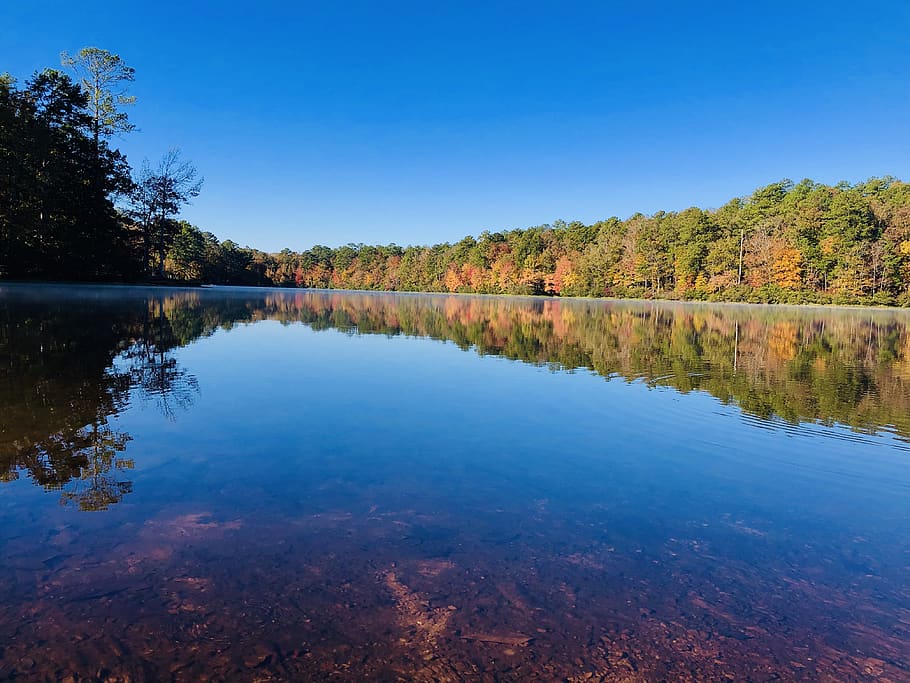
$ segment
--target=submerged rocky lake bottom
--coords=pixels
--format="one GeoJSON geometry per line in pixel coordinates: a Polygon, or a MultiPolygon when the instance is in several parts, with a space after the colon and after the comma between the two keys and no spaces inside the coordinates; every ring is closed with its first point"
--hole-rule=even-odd
{"type": "Polygon", "coordinates": [[[405,681],[910,681],[910,312],[303,290],[0,285],[0,680],[27,681],[405,681]]]}

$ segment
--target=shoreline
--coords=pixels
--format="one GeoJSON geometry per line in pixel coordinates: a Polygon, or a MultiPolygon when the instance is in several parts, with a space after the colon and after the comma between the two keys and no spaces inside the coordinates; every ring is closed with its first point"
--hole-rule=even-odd
{"type": "Polygon", "coordinates": [[[102,288],[218,290],[227,289],[261,290],[291,292],[351,293],[381,295],[422,295],[493,298],[504,298],[548,301],[626,303],[696,306],[758,307],[819,310],[824,309],[888,311],[910,311],[910,306],[871,304],[799,303],[756,302],[729,300],[714,301],[695,299],[566,296],[548,295],[434,291],[426,290],[397,290],[294,287],[283,287],[271,285],[244,285],[170,281],[130,282],[80,281],[44,281],[0,280],[0,290],[5,286],[26,287],[93,287],[102,288]]]}

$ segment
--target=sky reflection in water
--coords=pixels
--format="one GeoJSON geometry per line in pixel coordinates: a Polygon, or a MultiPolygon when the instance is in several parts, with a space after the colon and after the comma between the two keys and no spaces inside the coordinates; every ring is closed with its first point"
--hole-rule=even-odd
{"type": "Polygon", "coordinates": [[[907,438],[910,434],[910,317],[903,311],[829,310],[296,291],[1,287],[0,326],[0,557],[0,676],[160,679],[306,677],[442,680],[482,677],[622,680],[751,678],[900,680],[910,675],[910,519],[907,438]]]}

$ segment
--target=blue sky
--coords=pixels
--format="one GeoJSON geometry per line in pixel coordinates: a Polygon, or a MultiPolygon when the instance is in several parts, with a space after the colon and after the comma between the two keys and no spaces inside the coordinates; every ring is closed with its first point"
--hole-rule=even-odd
{"type": "Polygon", "coordinates": [[[184,216],[221,237],[269,250],[351,242],[417,244],[456,240],[466,234],[540,224],[558,219],[591,221],[614,215],[714,206],[779,178],[856,181],[887,173],[910,180],[910,6],[906,0],[872,2],[551,2],[256,2],[245,7],[228,2],[80,3],[13,1],[0,4],[0,69],[23,79],[39,68],[58,65],[60,51],[94,45],[119,53],[137,72],[131,116],[140,129],[117,142],[135,167],[177,145],[205,176],[205,188],[184,216]]]}

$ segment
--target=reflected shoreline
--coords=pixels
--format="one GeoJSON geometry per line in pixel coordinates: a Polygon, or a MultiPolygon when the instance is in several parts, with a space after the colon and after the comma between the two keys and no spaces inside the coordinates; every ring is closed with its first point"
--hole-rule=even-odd
{"type": "Polygon", "coordinates": [[[910,435],[910,317],[886,311],[818,309],[299,290],[0,287],[0,477],[8,502],[0,529],[0,679],[65,681],[316,680],[442,681],[479,680],[646,681],[653,680],[905,680],[910,669],[910,597],[907,593],[906,441],[910,435]],[[474,354],[516,361],[481,366],[474,354]],[[467,353],[427,347],[426,339],[450,344],[467,353]],[[714,397],[691,410],[690,392],[714,397]],[[617,404],[633,393],[641,400],[627,410],[617,404]],[[409,396],[388,398],[401,385],[409,396]],[[414,339],[394,345],[382,337],[414,339]]]}
{"type": "Polygon", "coordinates": [[[199,389],[196,379],[175,360],[174,351],[225,328],[266,320],[352,334],[399,335],[453,342],[462,350],[502,357],[559,371],[588,370],[609,380],[639,381],[650,387],[670,387],[681,394],[701,390],[759,420],[846,426],[867,435],[887,431],[903,441],[910,439],[910,315],[888,309],[590,300],[500,296],[207,287],[184,289],[111,285],[73,287],[48,284],[0,286],[0,333],[7,362],[1,365],[0,480],[14,480],[23,471],[38,485],[71,498],[82,481],[82,509],[103,509],[131,491],[131,482],[117,479],[118,464],[132,461],[114,455],[126,449],[129,434],[108,437],[110,449],[85,440],[132,402],[154,402],[171,420],[190,407],[199,389]]]}

